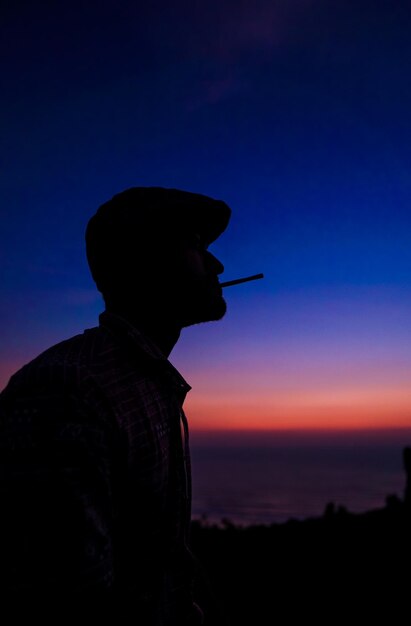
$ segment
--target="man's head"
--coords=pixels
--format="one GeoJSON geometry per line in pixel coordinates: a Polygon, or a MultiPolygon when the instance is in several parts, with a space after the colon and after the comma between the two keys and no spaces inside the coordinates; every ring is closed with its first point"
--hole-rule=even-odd
{"type": "Polygon", "coordinates": [[[219,319],[224,315],[226,307],[218,281],[218,276],[224,269],[220,262],[206,249],[225,229],[230,219],[231,209],[223,202],[201,195],[174,189],[135,187],[122,192],[101,206],[88,223],[86,233],[86,251],[91,272],[99,290],[103,295],[107,308],[127,311],[142,315],[155,315],[183,327],[198,322],[219,319]]]}

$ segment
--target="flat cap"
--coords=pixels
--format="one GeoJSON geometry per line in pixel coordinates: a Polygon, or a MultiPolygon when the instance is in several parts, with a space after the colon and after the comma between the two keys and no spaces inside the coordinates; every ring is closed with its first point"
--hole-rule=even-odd
{"type": "Polygon", "coordinates": [[[197,232],[209,246],[227,227],[232,211],[225,202],[200,194],[180,190],[157,187],[132,187],[116,195],[110,200],[101,205],[89,221],[86,230],[86,249],[88,262],[94,279],[98,283],[107,266],[115,259],[119,260],[131,242],[135,248],[144,250],[159,237],[167,237],[171,240],[179,234],[190,232],[197,232]]]}

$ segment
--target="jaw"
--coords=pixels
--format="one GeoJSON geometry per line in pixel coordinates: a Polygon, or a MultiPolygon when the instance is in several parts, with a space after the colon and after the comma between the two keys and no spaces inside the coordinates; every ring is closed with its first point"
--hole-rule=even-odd
{"type": "Polygon", "coordinates": [[[199,323],[222,320],[227,310],[227,306],[223,296],[211,298],[203,301],[190,302],[191,306],[185,308],[181,313],[181,323],[182,327],[185,327],[199,323]]]}
{"type": "Polygon", "coordinates": [[[117,289],[112,296],[106,294],[106,307],[114,311],[125,312],[128,316],[145,325],[163,331],[181,329],[188,326],[209,321],[217,321],[223,318],[227,310],[227,306],[222,294],[222,290],[217,277],[213,276],[189,282],[185,280],[176,284],[172,279],[153,281],[145,284],[141,281],[138,289],[133,288],[131,281],[117,289]]]}

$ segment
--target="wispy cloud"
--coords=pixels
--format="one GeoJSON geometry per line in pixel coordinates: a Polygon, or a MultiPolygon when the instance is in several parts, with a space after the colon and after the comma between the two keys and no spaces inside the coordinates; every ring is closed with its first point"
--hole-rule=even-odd
{"type": "Polygon", "coordinates": [[[221,61],[234,61],[243,54],[255,50],[266,50],[285,43],[294,39],[296,31],[303,26],[303,17],[312,6],[319,4],[319,0],[226,0],[222,2],[217,0],[211,0],[200,7],[196,4],[192,12],[186,11],[179,13],[173,15],[183,21],[184,25],[182,31],[186,36],[181,45],[195,53],[201,50],[203,57],[217,58],[221,61]]]}
{"type": "Polygon", "coordinates": [[[240,92],[247,87],[247,75],[252,74],[252,69],[265,62],[275,50],[295,40],[303,16],[315,0],[275,0],[271,2],[264,0],[229,0],[221,3],[210,2],[205,9],[191,18],[191,29],[187,31],[187,37],[184,43],[186,60],[190,56],[190,64],[196,59],[196,75],[193,81],[193,92],[188,99],[188,109],[194,109],[204,105],[213,105],[240,92]]]}
{"type": "Polygon", "coordinates": [[[220,15],[216,25],[216,34],[211,40],[211,50],[219,59],[233,62],[245,53],[260,50],[268,50],[286,42],[290,35],[290,25],[296,18],[299,13],[306,8],[307,1],[303,0],[291,2],[277,1],[272,2],[247,0],[239,3],[234,3],[230,6],[223,4],[225,10],[220,15]]]}

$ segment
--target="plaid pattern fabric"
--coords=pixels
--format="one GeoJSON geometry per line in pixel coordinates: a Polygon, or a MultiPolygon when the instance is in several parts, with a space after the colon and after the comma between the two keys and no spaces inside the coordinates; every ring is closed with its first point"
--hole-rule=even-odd
{"type": "Polygon", "coordinates": [[[0,566],[2,574],[0,593],[37,597],[89,598],[97,594],[129,608],[137,623],[154,625],[190,623],[193,558],[188,546],[191,511],[190,463],[187,422],[182,407],[189,385],[153,343],[125,319],[106,311],[98,318],[101,324],[48,349],[12,376],[7,387],[0,395],[0,496],[2,505],[0,566]]]}

